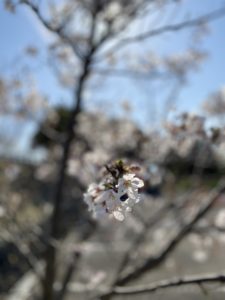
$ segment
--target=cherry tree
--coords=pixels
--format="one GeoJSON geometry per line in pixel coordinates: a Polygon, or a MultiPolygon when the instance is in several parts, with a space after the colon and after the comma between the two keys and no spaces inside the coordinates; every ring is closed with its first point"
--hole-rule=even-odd
{"type": "MultiPolygon", "coordinates": [[[[225,15],[225,7],[197,16],[175,21],[169,19],[171,6],[178,13],[182,1],[164,0],[116,1],[92,0],[78,1],[43,1],[25,0],[15,1],[5,0],[5,7],[12,12],[17,9],[29,9],[45,29],[53,35],[48,48],[51,66],[60,84],[72,92],[72,108],[58,107],[46,108],[45,98],[39,94],[35,87],[27,89],[25,82],[19,83],[13,80],[1,79],[0,84],[1,108],[2,112],[9,111],[15,115],[19,114],[28,120],[40,112],[39,130],[34,139],[37,144],[42,143],[50,149],[49,170],[52,165],[55,183],[52,198],[53,207],[51,212],[44,254],[44,269],[38,273],[42,288],[41,299],[46,300],[61,299],[65,296],[67,287],[80,254],[79,250],[73,253],[72,263],[64,270],[59,290],[55,289],[60,267],[57,263],[61,239],[61,221],[63,217],[63,206],[67,189],[68,174],[72,176],[75,183],[84,193],[84,200],[95,217],[112,215],[121,222],[134,205],[140,202],[140,193],[151,193],[151,182],[163,178],[160,166],[156,172],[148,169],[150,163],[162,164],[161,153],[166,166],[166,152],[172,149],[178,158],[188,157],[187,152],[196,155],[196,142],[202,145],[206,139],[211,148],[213,138],[204,127],[204,120],[198,116],[183,115],[179,124],[167,123],[166,128],[169,133],[169,142],[166,149],[165,137],[161,138],[153,133],[150,136],[125,119],[118,127],[112,122],[105,122],[100,115],[95,116],[85,110],[85,105],[96,92],[96,87],[100,87],[107,77],[126,77],[135,79],[135,85],[137,81],[151,82],[158,81],[170,87],[166,103],[168,109],[179,91],[186,83],[191,72],[196,70],[206,57],[206,53],[199,47],[191,46],[182,53],[163,56],[152,50],[149,39],[168,33],[177,33],[186,29],[194,30],[196,35],[204,34],[208,23],[225,15]],[[15,107],[8,99],[18,99],[16,92],[18,88],[23,92],[20,100],[15,107]],[[99,127],[94,134],[92,129],[95,121],[99,127]],[[94,173],[96,180],[86,189],[94,173]],[[158,152],[154,159],[150,157],[153,152],[158,152]],[[168,20],[162,21],[165,14],[168,20]],[[141,168],[135,165],[137,160],[141,168]],[[104,134],[104,130],[111,133],[104,134]],[[91,96],[87,97],[88,90],[91,96]]],[[[114,295],[126,295],[150,292],[163,288],[185,284],[208,282],[224,282],[224,275],[205,276],[161,282],[143,287],[121,287],[132,280],[139,278],[142,274],[159,266],[211,208],[216,200],[224,191],[224,184],[220,183],[217,187],[176,232],[159,254],[153,257],[149,255],[140,263],[132,265],[132,251],[141,244],[152,224],[157,222],[154,216],[144,223],[141,231],[122,260],[118,273],[113,282],[99,297],[107,299],[114,295]]],[[[157,212],[157,219],[172,208],[170,203],[157,212]]],[[[206,103],[207,110],[214,111],[218,108],[211,102],[206,103]]],[[[38,176],[43,178],[46,174],[42,164],[38,176]]],[[[32,47],[27,50],[29,54],[36,56],[36,50],[32,47]]],[[[221,105],[222,92],[215,96],[219,105],[221,105]]],[[[183,204],[184,212],[187,207],[183,204]]]]}

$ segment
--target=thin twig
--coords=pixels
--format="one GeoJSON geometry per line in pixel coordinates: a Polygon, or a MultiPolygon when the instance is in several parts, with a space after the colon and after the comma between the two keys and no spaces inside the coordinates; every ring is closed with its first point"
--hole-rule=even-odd
{"type": "Polygon", "coordinates": [[[158,35],[170,32],[174,32],[182,30],[187,28],[194,27],[195,27],[204,23],[213,21],[218,19],[224,17],[225,13],[225,6],[221,7],[221,8],[193,19],[170,25],[166,25],[152,30],[147,31],[138,35],[132,37],[128,37],[123,39],[119,41],[108,50],[107,50],[101,54],[101,57],[96,58],[96,62],[101,61],[102,57],[106,57],[112,53],[114,53],[121,49],[121,48],[126,46],[132,43],[137,43],[152,37],[158,36],[158,35]]]}
{"type": "Polygon", "coordinates": [[[125,287],[117,287],[112,291],[113,295],[133,295],[138,294],[149,293],[154,292],[161,289],[176,287],[181,286],[194,284],[213,283],[219,282],[224,283],[225,283],[225,274],[210,274],[204,275],[206,274],[203,275],[189,276],[181,278],[177,278],[164,280],[157,282],[149,284],[149,285],[125,287]]]}
{"type": "MultiPolygon", "coordinates": [[[[12,235],[11,234],[10,238],[6,238],[2,237],[1,238],[4,242],[13,244],[16,248],[20,254],[24,259],[28,265],[29,267],[34,273],[40,281],[41,283],[43,279],[42,273],[38,268],[37,270],[38,260],[32,253],[32,252],[27,244],[23,243],[12,235]]],[[[10,234],[9,231],[8,234],[10,234]]]]}
{"type": "Polygon", "coordinates": [[[63,26],[56,27],[52,26],[51,22],[50,22],[43,17],[39,9],[35,4],[30,1],[26,0],[21,0],[20,3],[28,6],[33,12],[37,17],[41,23],[46,29],[54,34],[55,34],[62,40],[71,47],[78,58],[82,60],[84,59],[84,57],[79,48],[75,45],[74,41],[69,38],[65,33],[64,35],[63,28],[64,28],[66,24],[63,26]]]}
{"type": "Polygon", "coordinates": [[[73,253],[70,259],[68,266],[64,275],[64,277],[62,283],[62,287],[59,293],[56,298],[58,300],[62,300],[66,292],[67,288],[68,285],[74,273],[77,262],[80,256],[80,253],[78,252],[74,252],[76,253],[73,253]]]}

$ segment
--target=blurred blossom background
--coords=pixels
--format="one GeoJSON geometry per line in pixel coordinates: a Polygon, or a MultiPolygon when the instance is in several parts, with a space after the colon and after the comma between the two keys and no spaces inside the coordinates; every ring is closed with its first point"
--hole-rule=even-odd
{"type": "MultiPolygon", "coordinates": [[[[225,2],[221,0],[83,0],[5,0],[0,2],[0,33],[2,40],[0,48],[0,235],[0,300],[123,299],[219,299],[224,299],[225,268],[224,257],[225,235],[225,75],[224,68],[225,2]],[[107,217],[94,218],[83,199],[92,183],[99,184],[108,170],[121,173],[121,164],[129,166],[126,170],[137,175],[139,185],[134,191],[141,195],[141,199],[121,222],[112,218],[111,213],[107,211],[107,217]]],[[[100,193],[99,185],[94,193],[100,193]]]]}

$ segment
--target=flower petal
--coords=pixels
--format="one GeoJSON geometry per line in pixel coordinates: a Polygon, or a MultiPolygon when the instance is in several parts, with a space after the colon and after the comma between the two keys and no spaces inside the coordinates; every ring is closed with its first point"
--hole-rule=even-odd
{"type": "Polygon", "coordinates": [[[135,187],[140,188],[144,186],[144,184],[143,180],[140,179],[136,177],[132,179],[131,185],[135,187]]]}
{"type": "Polygon", "coordinates": [[[135,174],[131,173],[127,173],[129,174],[124,174],[123,177],[124,180],[127,181],[131,181],[135,176],[135,174]]]}
{"type": "Polygon", "coordinates": [[[120,211],[117,210],[113,212],[113,215],[116,220],[117,218],[117,220],[122,222],[123,220],[124,222],[125,217],[123,213],[120,211]]]}

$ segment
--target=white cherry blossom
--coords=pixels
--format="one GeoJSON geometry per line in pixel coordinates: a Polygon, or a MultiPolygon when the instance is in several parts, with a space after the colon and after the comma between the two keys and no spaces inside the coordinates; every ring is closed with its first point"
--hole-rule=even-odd
{"type": "Polygon", "coordinates": [[[144,183],[142,179],[138,178],[135,173],[131,173],[129,167],[125,166],[122,162],[114,164],[111,170],[107,168],[108,174],[109,176],[101,181],[99,184],[94,183],[90,184],[87,191],[84,195],[84,202],[88,205],[88,209],[92,212],[94,218],[101,218],[107,216],[113,216],[116,220],[120,221],[124,220],[127,213],[132,211],[132,207],[141,200],[139,189],[143,187],[144,183]]]}

